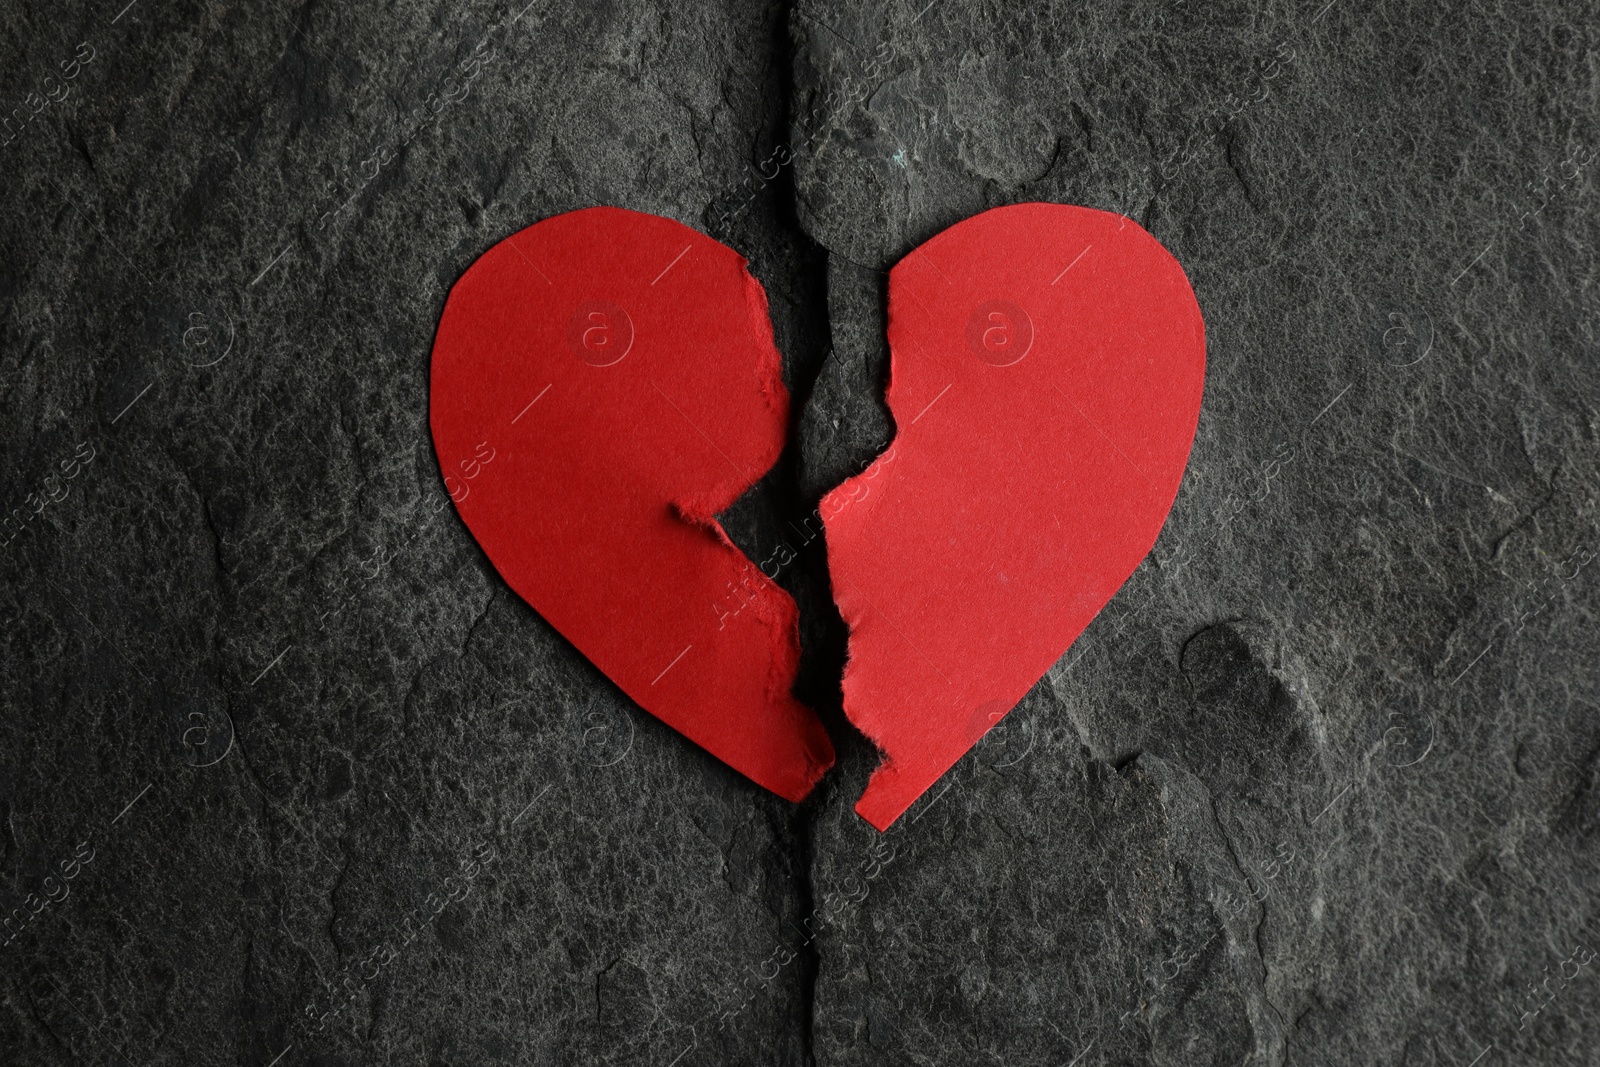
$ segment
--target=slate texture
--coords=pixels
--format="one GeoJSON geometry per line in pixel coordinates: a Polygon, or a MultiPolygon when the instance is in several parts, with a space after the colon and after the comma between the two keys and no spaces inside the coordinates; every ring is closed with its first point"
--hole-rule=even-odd
{"type": "Polygon", "coordinates": [[[1600,968],[1580,961],[1600,936],[1600,715],[1596,708],[1600,356],[1596,324],[1600,8],[1595,4],[1308,3],[752,4],[72,2],[11,1],[1,22],[0,493],[13,522],[0,565],[0,1063],[11,1064],[474,1064],[1591,1064],[1600,1061],[1600,968]],[[1123,211],[1161,239],[1187,269],[1208,324],[1207,393],[1191,468],[1157,549],[1063,661],[890,834],[877,835],[851,812],[875,757],[838,711],[844,644],[813,516],[818,497],[888,445],[884,271],[918,242],[985,207],[1031,199],[1123,211]],[[760,791],[643,714],[505,587],[452,511],[427,434],[427,353],[448,286],[483,249],[537,219],[597,203],[679,218],[740,250],[767,289],[794,403],[794,446],[724,521],[753,560],[788,545],[807,658],[799,689],[830,724],[841,766],[798,808],[760,791]]]}
{"type": "Polygon", "coordinates": [[[1040,199],[1122,211],[1148,228],[1184,263],[1208,323],[1208,380],[1198,439],[1182,492],[1154,553],[1047,679],[911,814],[891,863],[857,862],[870,835],[848,813],[873,759],[858,747],[812,826],[816,879],[853,899],[819,938],[814,1045],[818,1064],[1419,1064],[1600,1063],[1600,1002],[1578,945],[1600,934],[1595,824],[1600,745],[1596,684],[1596,437],[1596,10],[1594,5],[1266,4],[981,5],[945,0],[927,6],[810,4],[796,21],[795,104],[823,130],[795,168],[799,220],[829,255],[833,352],[802,426],[814,492],[893,437],[874,384],[884,379],[881,270],[944,227],[992,205],[1040,199]]]}

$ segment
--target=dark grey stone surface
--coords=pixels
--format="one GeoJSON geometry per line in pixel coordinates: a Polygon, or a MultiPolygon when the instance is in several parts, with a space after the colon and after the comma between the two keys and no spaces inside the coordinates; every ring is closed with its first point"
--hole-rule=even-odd
{"type": "Polygon", "coordinates": [[[0,504],[21,511],[0,556],[0,1020],[3,1064],[1084,1064],[1591,1064],[1600,1060],[1599,934],[1600,716],[1597,712],[1597,158],[1596,4],[1128,3],[646,6],[626,3],[24,3],[0,19],[0,176],[0,504]],[[838,711],[843,642],[820,543],[799,535],[819,495],[886,447],[884,270],[918,242],[985,207],[1030,199],[1122,210],[1161,238],[1187,269],[1207,319],[1209,371],[1198,440],[1178,503],[1153,554],[1051,674],[889,834],[877,835],[851,812],[875,757],[838,711]],[[841,766],[798,808],[765,794],[642,713],[504,586],[449,507],[426,430],[427,353],[448,286],[484,248],[531,221],[596,203],[677,217],[738,248],[767,289],[795,403],[795,441],[780,466],[725,519],[752,558],[790,543],[807,659],[799,689],[831,726],[841,766]]]}

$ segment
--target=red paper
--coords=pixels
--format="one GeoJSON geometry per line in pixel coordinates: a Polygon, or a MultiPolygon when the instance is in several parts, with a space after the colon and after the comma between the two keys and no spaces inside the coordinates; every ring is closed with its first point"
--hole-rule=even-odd
{"type": "Polygon", "coordinates": [[[733,547],[714,518],[775,463],[783,445],[789,408],[762,290],[733,250],[672,220],[613,208],[592,208],[546,219],[502,241],[477,260],[451,290],[436,336],[432,362],[431,422],[436,450],[462,518],[508,584],[642,707],[756,782],[791,800],[800,800],[833,762],[833,749],[817,718],[790,695],[799,657],[796,605],[733,547]]]}
{"type": "Polygon", "coordinates": [[[843,686],[845,712],[885,755],[855,810],[878,829],[886,829],[1038,681],[1126,580],[1155,542],[1179,486],[1197,426],[1204,376],[1204,328],[1197,302],[1180,265],[1149,233],[1120,215],[1075,207],[1026,204],[991,210],[948,229],[908,255],[889,274],[889,329],[892,363],[888,400],[898,431],[889,454],[830,493],[823,507],[834,596],[851,631],[843,686]]]}

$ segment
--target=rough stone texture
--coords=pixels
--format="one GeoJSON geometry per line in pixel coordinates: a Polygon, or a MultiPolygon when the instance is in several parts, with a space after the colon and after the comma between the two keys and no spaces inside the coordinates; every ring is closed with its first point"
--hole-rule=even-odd
{"type": "Polygon", "coordinates": [[[1594,5],[1276,4],[979,5],[943,0],[930,6],[815,4],[797,21],[796,97],[826,131],[796,166],[799,219],[830,256],[829,318],[837,347],[802,427],[821,486],[893,437],[874,389],[885,362],[875,273],[947,225],[993,204],[1045,199],[1123,211],[1148,228],[1185,264],[1208,322],[1208,386],[1196,447],[1181,495],[1155,552],[1043,684],[911,815],[891,865],[853,863],[868,835],[847,815],[873,757],[856,746],[811,829],[818,891],[850,894],[819,941],[815,1039],[818,1064],[1322,1064],[1528,1062],[1590,1064],[1600,1057],[1595,977],[1571,953],[1600,932],[1594,828],[1600,756],[1595,580],[1597,448],[1595,298],[1596,9],[1594,5]]]}
{"type": "Polygon", "coordinates": [[[0,505],[54,496],[0,551],[0,910],[0,1063],[384,1064],[701,1064],[1562,1064],[1600,1059],[1600,969],[1572,953],[1599,937],[1600,717],[1596,712],[1597,397],[1597,5],[1168,3],[674,5],[492,2],[50,4],[21,0],[0,21],[0,104],[38,114],[0,148],[0,505]],[[875,757],[837,710],[844,643],[810,509],[888,443],[883,272],[916,243],[984,207],[1034,198],[1121,210],[1152,230],[1188,270],[1208,322],[1209,380],[1194,457],[1171,519],[1150,559],[1044,682],[889,834],[878,836],[851,812],[875,757]],[[640,712],[503,586],[449,507],[426,431],[427,352],[448,285],[488,245],[540,217],[599,202],[670,215],[733,245],[766,285],[795,403],[795,446],[725,522],[754,559],[788,543],[807,656],[801,687],[835,734],[841,767],[798,809],[761,792],[640,712]]]}

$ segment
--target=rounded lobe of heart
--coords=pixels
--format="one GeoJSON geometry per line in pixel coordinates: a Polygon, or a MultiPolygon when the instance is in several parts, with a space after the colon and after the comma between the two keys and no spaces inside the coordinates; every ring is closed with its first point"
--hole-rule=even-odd
{"type": "Polygon", "coordinates": [[[1152,548],[1177,493],[1196,431],[1204,382],[1204,327],[1197,301],[1180,265],[1154,237],[1123,216],[1079,207],[1025,203],[986,211],[935,236],[892,268],[889,287],[890,407],[897,429],[889,455],[825,497],[826,539],[835,599],[850,630],[843,709],[884,754],[856,811],[884,830],[934,783],[1056,663],[1152,548]]]}
{"type": "Polygon", "coordinates": [[[783,446],[789,406],[762,290],[737,252],[673,220],[612,208],[591,208],[546,219],[508,237],[482,255],[452,287],[438,328],[432,356],[430,419],[436,451],[461,517],[508,585],[642,707],[752,780],[791,800],[800,800],[833,762],[832,746],[815,715],[790,695],[800,657],[794,601],[733,547],[714,518],[775,463],[783,446]]]}

